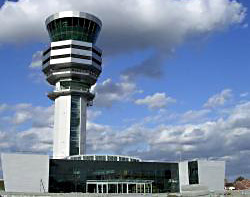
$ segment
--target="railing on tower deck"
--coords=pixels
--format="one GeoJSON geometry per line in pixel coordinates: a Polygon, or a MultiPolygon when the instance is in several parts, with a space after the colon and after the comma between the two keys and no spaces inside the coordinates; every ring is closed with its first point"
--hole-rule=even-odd
{"type": "Polygon", "coordinates": [[[64,72],[73,73],[84,73],[89,74],[94,77],[97,78],[98,76],[96,73],[89,70],[87,70],[72,68],[73,69],[69,68],[71,69],[61,69],[57,71],[53,71],[53,70],[48,72],[46,75],[48,78],[52,76],[52,75],[61,74],[67,74],[64,72]]]}

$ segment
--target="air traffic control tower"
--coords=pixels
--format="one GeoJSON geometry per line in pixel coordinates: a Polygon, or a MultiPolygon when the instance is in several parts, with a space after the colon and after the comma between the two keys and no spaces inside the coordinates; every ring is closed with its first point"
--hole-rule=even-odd
{"type": "MultiPolygon", "coordinates": [[[[15,154],[5,153],[1,154],[1,160],[5,190],[7,192],[22,192],[25,196],[27,191],[29,193],[47,192],[52,193],[101,193],[132,194],[169,193],[180,193],[187,196],[201,194],[205,194],[209,195],[209,190],[224,195],[225,161],[205,161],[201,160],[176,162],[150,161],[144,161],[138,158],[120,155],[91,155],[85,154],[86,150],[86,110],[87,106],[91,105],[95,95],[90,92],[90,88],[96,83],[97,79],[101,72],[102,52],[95,45],[96,40],[101,28],[101,21],[93,15],[81,12],[68,11],[55,14],[47,18],[46,25],[50,36],[51,42],[50,46],[43,54],[43,71],[46,76],[48,82],[55,87],[53,91],[48,94],[49,98],[55,101],[54,135],[53,152],[53,157],[51,160],[48,155],[32,154],[15,154]]],[[[9,196],[14,193],[0,193],[4,196],[9,196]]]]}
{"type": "Polygon", "coordinates": [[[102,70],[101,66],[102,62],[102,52],[95,44],[101,29],[102,23],[97,17],[87,13],[75,11],[66,11],[53,14],[47,18],[45,23],[51,40],[50,46],[43,54],[43,65],[42,69],[49,84],[54,85],[54,90],[47,94],[49,98],[55,101],[54,129],[53,158],[58,159],[65,158],[69,156],[86,154],[86,110],[88,106],[91,106],[95,95],[90,92],[90,88],[95,84],[102,70]]]}

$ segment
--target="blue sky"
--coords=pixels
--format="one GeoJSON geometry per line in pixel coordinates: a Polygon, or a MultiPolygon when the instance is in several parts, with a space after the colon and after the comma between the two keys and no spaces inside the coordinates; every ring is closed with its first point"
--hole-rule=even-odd
{"type": "Polygon", "coordinates": [[[239,175],[250,178],[250,144],[250,91],[249,87],[250,61],[249,55],[250,47],[249,17],[247,12],[250,2],[246,0],[237,1],[223,0],[184,0],[180,1],[172,0],[123,1],[107,0],[103,1],[95,0],[77,1],[56,0],[52,2],[48,0],[24,0],[17,2],[8,2],[0,1],[0,21],[2,25],[0,31],[0,53],[2,73],[1,80],[2,87],[0,99],[0,152],[18,152],[51,153],[51,149],[53,130],[53,103],[46,97],[46,93],[51,89],[44,79],[39,62],[41,51],[45,49],[48,44],[48,36],[44,28],[44,19],[50,14],[64,10],[78,9],[95,14],[102,20],[104,26],[97,45],[104,50],[103,72],[94,90],[96,94],[96,99],[93,106],[88,110],[88,153],[108,153],[132,155],[146,159],[165,160],[163,161],[178,160],[181,153],[183,159],[222,159],[227,161],[227,177],[232,179],[239,175]]]}

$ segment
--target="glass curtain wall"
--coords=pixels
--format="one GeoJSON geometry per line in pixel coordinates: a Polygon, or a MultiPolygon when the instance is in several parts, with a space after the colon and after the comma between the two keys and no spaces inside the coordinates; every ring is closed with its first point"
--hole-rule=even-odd
{"type": "Polygon", "coordinates": [[[54,160],[50,160],[49,181],[49,192],[86,192],[86,187],[87,181],[96,181],[100,180],[109,181],[116,181],[125,182],[127,181],[136,182],[144,180],[152,181],[152,189],[153,193],[179,192],[179,186],[178,163],[168,163],[146,162],[126,162],[104,161],[92,161],[70,160],[54,160]]]}
{"type": "Polygon", "coordinates": [[[63,18],[57,19],[53,21],[47,25],[48,32],[52,42],[66,40],[76,40],[88,42],[93,43],[95,43],[100,32],[100,28],[99,25],[92,21],[84,18],[72,17],[66,17],[68,18],[63,18]]]}
{"type": "Polygon", "coordinates": [[[80,112],[81,106],[81,101],[80,103],[81,97],[79,96],[73,96],[72,94],[71,99],[71,112],[70,129],[70,155],[76,155],[80,154],[80,118],[81,110],[80,112]]]}

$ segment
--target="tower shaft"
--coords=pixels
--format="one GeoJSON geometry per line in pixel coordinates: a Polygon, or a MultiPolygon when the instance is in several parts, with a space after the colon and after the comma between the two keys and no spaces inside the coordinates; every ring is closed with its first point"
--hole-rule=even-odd
{"type": "Polygon", "coordinates": [[[54,132],[54,136],[53,157],[58,158],[65,157],[71,155],[78,155],[86,153],[86,114],[87,102],[85,98],[81,96],[77,95],[70,95],[66,96],[61,96],[55,99],[55,109],[54,132]]]}

